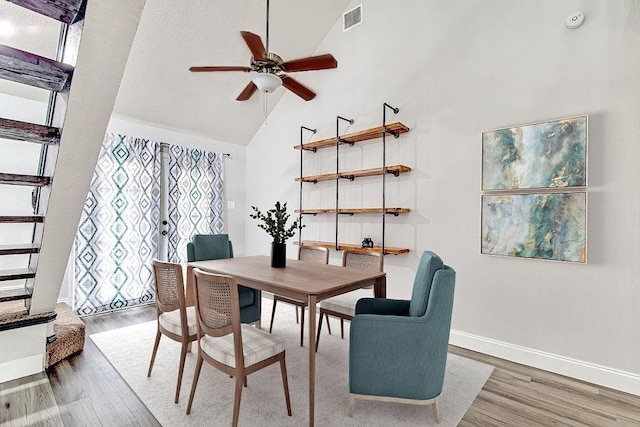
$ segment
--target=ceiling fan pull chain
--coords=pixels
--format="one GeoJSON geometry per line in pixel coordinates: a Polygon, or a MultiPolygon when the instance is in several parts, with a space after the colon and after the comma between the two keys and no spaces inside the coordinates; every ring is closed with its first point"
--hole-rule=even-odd
{"type": "Polygon", "coordinates": [[[268,125],[267,120],[268,100],[268,94],[267,92],[263,92],[263,120],[265,125],[268,125]]]}

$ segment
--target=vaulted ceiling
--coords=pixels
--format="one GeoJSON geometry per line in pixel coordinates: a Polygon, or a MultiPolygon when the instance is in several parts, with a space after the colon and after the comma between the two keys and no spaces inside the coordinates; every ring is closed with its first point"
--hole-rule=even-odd
{"type": "MultiPolygon", "coordinates": [[[[252,74],[240,72],[190,73],[187,68],[198,65],[249,65],[251,54],[239,32],[244,30],[256,33],[265,41],[266,0],[147,0],[114,110],[115,116],[197,134],[228,142],[246,145],[263,122],[263,95],[256,92],[249,101],[240,102],[235,99],[250,80],[252,74]]],[[[348,6],[350,0],[273,0],[270,5],[270,50],[287,60],[328,52],[316,52],[317,47],[348,6]]],[[[268,111],[274,106],[287,90],[281,88],[267,97],[268,111]]],[[[327,78],[337,70],[325,70],[311,73],[327,73],[327,78]]],[[[305,83],[304,73],[295,75],[300,82],[305,83]]],[[[314,92],[321,93],[322,87],[313,87],[314,92]]],[[[298,98],[301,108],[306,103],[298,98]]]]}
{"type": "MultiPolygon", "coordinates": [[[[244,30],[256,33],[265,41],[266,0],[147,0],[114,109],[115,117],[174,130],[201,135],[214,139],[243,145],[247,145],[264,120],[263,96],[257,93],[248,101],[241,102],[234,100],[250,80],[252,74],[240,72],[202,73],[190,73],[188,67],[199,65],[249,65],[251,54],[239,32],[244,30]]],[[[333,25],[339,25],[339,19],[349,4],[350,0],[272,0],[270,7],[269,50],[288,60],[327,52],[317,51],[318,46],[333,25]]],[[[56,22],[33,14],[6,2],[0,2],[0,43],[48,56],[54,57],[58,28],[56,22]],[[7,28],[5,21],[11,21],[11,28],[7,28]]],[[[0,92],[46,101],[46,95],[27,88],[3,85],[0,92]]],[[[267,111],[271,110],[287,90],[280,88],[267,98],[267,111]]],[[[338,70],[325,70],[306,73],[326,73],[326,79],[338,70]]],[[[305,72],[291,75],[304,84],[305,72]]],[[[321,95],[322,87],[313,86],[312,90],[321,95]]],[[[297,99],[303,109],[305,101],[288,92],[297,99]]]]}

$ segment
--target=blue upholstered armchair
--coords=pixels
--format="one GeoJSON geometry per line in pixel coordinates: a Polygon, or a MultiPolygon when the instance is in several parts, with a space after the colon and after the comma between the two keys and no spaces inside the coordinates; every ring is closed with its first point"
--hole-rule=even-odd
{"type": "MultiPolygon", "coordinates": [[[[188,262],[220,259],[233,258],[233,248],[232,243],[229,239],[227,234],[205,235],[197,233],[187,245],[187,258],[188,262]]],[[[261,305],[261,292],[262,291],[238,285],[241,321],[243,323],[252,323],[260,321],[261,305]]]]}
{"type": "Polygon", "coordinates": [[[399,300],[364,298],[359,300],[356,306],[356,313],[351,323],[350,334],[349,371],[350,405],[349,414],[353,414],[355,399],[365,399],[420,404],[432,404],[435,420],[439,423],[438,398],[443,388],[454,295],[455,271],[444,264],[435,253],[426,251],[422,255],[415,277],[411,300],[399,300]]]}

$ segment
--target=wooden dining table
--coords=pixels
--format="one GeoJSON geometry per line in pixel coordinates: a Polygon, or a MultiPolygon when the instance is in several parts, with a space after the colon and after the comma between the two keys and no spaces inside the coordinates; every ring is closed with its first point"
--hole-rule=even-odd
{"type": "Polygon", "coordinates": [[[373,285],[375,298],[386,298],[386,277],[384,272],[380,272],[325,264],[317,264],[298,260],[286,259],[286,268],[271,268],[269,256],[250,256],[235,258],[190,262],[187,267],[187,301],[193,301],[193,292],[195,280],[193,270],[197,268],[207,272],[233,276],[239,284],[286,297],[308,302],[309,314],[308,330],[309,360],[309,425],[314,426],[315,388],[316,304],[322,300],[357,289],[373,285]]]}

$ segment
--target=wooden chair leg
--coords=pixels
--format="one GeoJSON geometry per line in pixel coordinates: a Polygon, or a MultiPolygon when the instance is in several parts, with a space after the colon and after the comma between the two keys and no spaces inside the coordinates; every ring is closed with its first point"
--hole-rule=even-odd
{"type": "Polygon", "coordinates": [[[317,332],[316,345],[315,351],[317,352],[318,351],[319,341],[321,333],[322,325],[323,321],[323,317],[327,315],[321,311],[320,315],[317,332]]]}
{"type": "Polygon", "coordinates": [[[355,399],[353,395],[350,395],[349,398],[349,411],[348,413],[349,417],[352,417],[354,412],[355,399]]]}
{"type": "Polygon", "coordinates": [[[285,358],[283,357],[280,361],[281,372],[282,376],[286,404],[287,410],[288,415],[291,416],[292,415],[290,399],[288,383],[287,376],[285,358]]]}
{"type": "Polygon", "coordinates": [[[301,334],[300,343],[301,347],[303,347],[304,331],[304,327],[305,311],[304,307],[301,307],[301,334]]]}
{"type": "Polygon", "coordinates": [[[193,381],[186,413],[188,416],[190,413],[194,396],[201,369],[203,363],[203,359],[199,353],[198,358],[196,364],[193,381]]]}
{"type": "Polygon", "coordinates": [[[156,336],[151,358],[150,363],[148,370],[147,377],[150,377],[154,363],[157,351],[162,333],[158,329],[156,336]]]}
{"type": "Polygon", "coordinates": [[[181,385],[187,352],[191,342],[184,342],[183,340],[181,347],[181,353],[179,367],[178,377],[177,381],[175,398],[174,403],[178,403],[180,393],[181,385]]]}
{"type": "Polygon", "coordinates": [[[272,314],[270,324],[269,333],[272,333],[272,329],[275,315],[276,310],[276,306],[277,300],[275,296],[274,297],[272,310],[272,314]]]}
{"type": "Polygon", "coordinates": [[[436,423],[440,423],[439,410],[439,398],[436,398],[432,404],[433,415],[436,422],[436,423]]]}
{"type": "Polygon", "coordinates": [[[234,402],[233,415],[232,426],[237,427],[238,423],[240,404],[243,386],[245,377],[244,379],[239,376],[236,379],[235,389],[234,402]]]}

